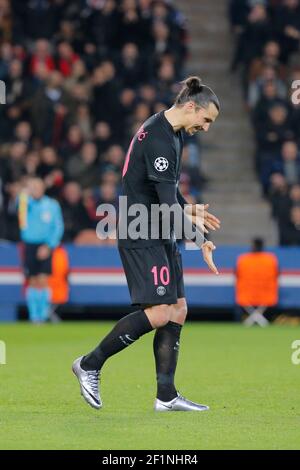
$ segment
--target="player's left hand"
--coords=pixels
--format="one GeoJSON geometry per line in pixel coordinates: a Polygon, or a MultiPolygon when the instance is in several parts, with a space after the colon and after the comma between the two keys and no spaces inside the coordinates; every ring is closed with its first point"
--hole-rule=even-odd
{"type": "Polygon", "coordinates": [[[214,263],[213,259],[213,255],[212,253],[216,248],[212,241],[206,241],[201,247],[203,254],[204,261],[206,262],[211,271],[217,275],[219,274],[218,270],[214,263]]]}

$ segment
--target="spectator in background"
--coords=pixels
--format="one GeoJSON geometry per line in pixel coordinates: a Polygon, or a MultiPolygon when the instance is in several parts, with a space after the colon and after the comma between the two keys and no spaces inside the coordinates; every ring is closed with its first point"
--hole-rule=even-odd
{"type": "Polygon", "coordinates": [[[271,203],[272,209],[272,216],[277,220],[282,218],[286,213],[289,206],[289,190],[287,182],[284,176],[280,173],[273,173],[270,179],[269,194],[269,198],[271,203]]]}
{"type": "Polygon", "coordinates": [[[27,145],[23,142],[16,141],[11,145],[9,149],[9,153],[4,164],[5,164],[6,168],[6,177],[8,182],[12,182],[20,180],[24,173],[24,166],[25,156],[28,149],[27,145]]]}
{"type": "Polygon", "coordinates": [[[4,40],[5,41],[11,41],[13,37],[13,29],[12,12],[11,5],[9,0],[0,0],[0,39],[4,40]]]}
{"type": "Polygon", "coordinates": [[[65,78],[70,77],[74,69],[74,66],[79,59],[79,55],[75,53],[72,46],[66,41],[62,41],[58,46],[57,51],[58,55],[57,60],[58,69],[65,78]]]}
{"type": "Polygon", "coordinates": [[[159,67],[157,77],[156,85],[159,99],[164,103],[171,105],[172,97],[176,90],[174,84],[176,80],[175,67],[174,63],[164,59],[159,67]]]}
{"type": "Polygon", "coordinates": [[[248,15],[251,7],[251,3],[247,0],[230,0],[229,5],[229,18],[231,23],[232,31],[237,35],[236,41],[238,41],[239,36],[245,29],[246,24],[248,15]]]}
{"type": "Polygon", "coordinates": [[[64,85],[65,89],[70,92],[73,86],[79,84],[83,84],[87,87],[89,87],[88,74],[86,66],[83,60],[78,57],[78,59],[73,62],[71,67],[70,68],[70,73],[66,79],[65,78],[64,85]]]}
{"type": "Polygon", "coordinates": [[[276,11],[275,18],[275,26],[280,42],[282,46],[282,58],[285,63],[289,60],[291,54],[295,52],[299,49],[300,35],[300,5],[299,0],[283,0],[281,5],[279,5],[276,11]]]}
{"type": "Polygon", "coordinates": [[[98,164],[97,149],[96,145],[92,142],[85,142],[82,146],[80,152],[68,161],[66,167],[66,173],[67,179],[75,181],[81,184],[83,188],[93,187],[97,184],[99,177],[99,169],[98,164]]]}
{"type": "Polygon", "coordinates": [[[260,151],[264,153],[279,154],[282,144],[284,141],[293,136],[293,132],[292,130],[287,106],[277,103],[270,108],[266,122],[260,124],[260,128],[257,129],[257,135],[259,147],[260,151]]]}
{"type": "Polygon", "coordinates": [[[64,182],[64,177],[60,162],[57,153],[55,149],[51,147],[44,147],[41,151],[40,163],[37,169],[37,175],[44,180],[46,192],[49,197],[54,197],[58,198],[62,187],[64,182]]]}
{"type": "Polygon", "coordinates": [[[261,123],[256,131],[258,147],[256,162],[260,177],[264,194],[266,195],[268,191],[268,184],[271,172],[276,170],[276,166],[280,160],[280,156],[281,148],[285,140],[292,138],[294,135],[292,130],[287,107],[280,104],[276,104],[271,107],[268,113],[268,118],[265,123],[261,123]]]}
{"type": "Polygon", "coordinates": [[[57,29],[59,20],[63,13],[66,4],[65,0],[60,1],[42,0],[32,0],[29,2],[18,2],[23,4],[18,5],[17,12],[19,17],[22,17],[24,26],[24,32],[29,39],[45,38],[50,39],[57,29]]]}
{"type": "Polygon", "coordinates": [[[99,190],[96,205],[98,206],[101,204],[112,204],[117,209],[118,205],[117,195],[118,197],[116,183],[104,178],[100,186],[99,185],[99,190]]]}
{"type": "Polygon", "coordinates": [[[291,210],[295,207],[300,207],[300,185],[298,184],[292,185],[289,189],[285,177],[279,173],[274,173],[271,178],[270,199],[272,206],[272,214],[276,221],[278,226],[279,236],[279,244],[282,245],[289,244],[289,235],[291,232],[292,238],[295,231],[291,222],[291,210]]]}
{"type": "Polygon", "coordinates": [[[45,322],[48,318],[51,296],[48,286],[48,277],[51,273],[52,254],[52,250],[59,245],[63,235],[63,221],[60,207],[57,202],[44,195],[45,189],[43,181],[38,178],[34,178],[28,181],[28,187],[27,192],[21,193],[18,204],[19,218],[19,222],[21,233],[21,238],[24,243],[24,268],[25,276],[28,281],[28,286],[26,292],[26,298],[30,320],[35,323],[45,322]]]}
{"type": "Polygon", "coordinates": [[[148,23],[152,20],[153,13],[152,4],[152,0],[138,0],[138,8],[140,17],[148,23]]]}
{"type": "Polygon", "coordinates": [[[20,105],[20,111],[22,112],[24,103],[26,99],[31,92],[28,82],[23,75],[23,65],[21,61],[17,59],[13,59],[9,64],[8,75],[5,81],[6,83],[6,101],[7,105],[20,105]]]}
{"type": "Polygon", "coordinates": [[[264,4],[256,2],[248,12],[247,18],[239,35],[232,67],[234,70],[240,63],[244,63],[248,68],[252,61],[261,55],[264,46],[271,36],[271,27],[266,8],[264,4]]]}
{"type": "Polygon", "coordinates": [[[63,240],[66,242],[72,242],[77,236],[81,231],[86,229],[91,228],[92,224],[86,209],[83,203],[82,192],[81,188],[79,184],[75,182],[68,182],[64,187],[63,191],[62,204],[62,210],[65,228],[63,240]]]}
{"type": "Polygon", "coordinates": [[[151,108],[152,109],[154,105],[157,100],[157,91],[154,85],[154,84],[149,83],[145,83],[139,87],[138,94],[140,99],[144,102],[148,104],[151,108]]]}
{"type": "MultiPolygon", "coordinates": [[[[268,119],[271,108],[278,104],[285,107],[286,103],[286,99],[281,98],[277,89],[275,82],[272,80],[264,83],[262,90],[262,94],[257,103],[255,107],[252,111],[252,115],[251,115],[254,128],[259,129],[268,119]]],[[[251,99],[255,98],[253,95],[251,99]]],[[[250,100],[249,103],[250,106],[250,100]]]]}
{"type": "Polygon", "coordinates": [[[281,155],[282,159],[280,163],[281,169],[285,177],[288,184],[292,185],[300,182],[300,156],[298,146],[295,141],[290,140],[283,143],[281,151],[281,155]]]}
{"type": "Polygon", "coordinates": [[[276,101],[280,101],[281,99],[283,103],[287,95],[287,91],[285,83],[278,77],[275,69],[269,66],[265,66],[262,71],[262,73],[256,80],[251,82],[249,86],[248,93],[248,104],[251,109],[255,108],[256,106],[260,106],[269,109],[270,105],[274,104],[276,101]]]}
{"type": "Polygon", "coordinates": [[[13,52],[13,48],[11,43],[2,41],[1,45],[0,46],[0,56],[1,54],[0,61],[0,78],[1,80],[5,80],[8,74],[9,68],[9,66],[14,56],[13,52]]]}
{"type": "Polygon", "coordinates": [[[145,72],[145,66],[142,61],[140,56],[138,46],[134,43],[126,43],[123,47],[121,51],[121,56],[117,67],[118,75],[122,81],[122,86],[130,88],[135,88],[137,83],[143,82],[145,72]]]}
{"type": "Polygon", "coordinates": [[[277,74],[279,78],[285,80],[286,78],[286,68],[281,60],[281,47],[279,43],[273,39],[266,42],[263,49],[262,54],[260,54],[255,58],[252,61],[249,67],[248,74],[248,79],[250,83],[255,80],[262,75],[263,69],[266,67],[271,67],[277,70],[277,74]]]}
{"type": "Polygon", "coordinates": [[[93,136],[93,132],[92,119],[90,112],[89,107],[87,104],[81,103],[77,108],[75,119],[75,125],[77,125],[80,129],[84,140],[91,140],[93,136]]]}
{"type": "Polygon", "coordinates": [[[41,161],[39,152],[35,150],[30,150],[26,155],[25,164],[24,162],[25,175],[29,177],[33,177],[37,176],[38,169],[41,161]]]}
{"type": "Polygon", "coordinates": [[[111,61],[107,60],[95,69],[92,77],[93,91],[91,110],[94,116],[96,121],[108,121],[112,126],[115,121],[116,123],[119,112],[119,100],[118,100],[120,89],[120,84],[116,77],[116,72],[114,64],[111,61]]]}
{"type": "Polygon", "coordinates": [[[121,146],[119,145],[111,145],[104,156],[103,160],[100,167],[101,174],[106,173],[109,171],[112,171],[116,173],[118,180],[120,180],[120,177],[124,162],[125,158],[125,154],[121,146]]]}
{"type": "Polygon", "coordinates": [[[14,132],[14,140],[25,143],[28,148],[30,148],[32,144],[32,129],[30,123],[27,121],[22,121],[17,124],[17,125],[14,132]]]}
{"type": "Polygon", "coordinates": [[[51,53],[51,49],[50,42],[45,39],[38,39],[35,44],[34,51],[31,57],[30,62],[29,68],[30,72],[33,76],[36,74],[39,65],[41,65],[45,67],[48,73],[49,73],[55,70],[55,62],[53,57],[51,53]]]}
{"type": "Polygon", "coordinates": [[[46,86],[39,90],[35,95],[32,101],[31,114],[34,132],[41,140],[46,145],[59,144],[67,114],[72,114],[72,102],[69,96],[63,89],[63,76],[57,71],[53,71],[48,77],[46,86]]]}
{"type": "Polygon", "coordinates": [[[293,206],[290,211],[288,223],[282,229],[281,244],[285,246],[300,246],[300,206],[293,206]]]}
{"type": "Polygon", "coordinates": [[[120,10],[120,14],[118,30],[121,40],[121,44],[132,42],[138,44],[140,39],[141,39],[143,43],[145,32],[142,30],[136,3],[135,0],[121,0],[120,10]]]}
{"type": "Polygon", "coordinates": [[[149,105],[143,102],[140,102],[136,104],[133,114],[132,119],[132,126],[135,128],[139,129],[142,125],[150,116],[151,110],[149,105]]]}
{"type": "Polygon", "coordinates": [[[117,2],[114,0],[108,0],[104,2],[89,2],[88,8],[85,8],[87,18],[84,32],[86,37],[90,39],[88,46],[85,51],[90,57],[87,59],[92,65],[96,51],[98,47],[99,52],[102,57],[108,54],[110,50],[114,49],[117,43],[117,39],[120,32],[118,28],[119,24],[119,13],[117,7],[117,2]],[[95,48],[93,46],[97,44],[95,48]]]}
{"type": "MultiPolygon", "coordinates": [[[[129,88],[126,88],[121,91],[119,98],[120,114],[120,127],[122,131],[117,134],[120,136],[120,142],[124,144],[124,147],[128,147],[131,136],[128,130],[131,121],[131,117],[133,113],[137,99],[137,94],[134,90],[129,88]]],[[[144,97],[140,97],[145,101],[147,101],[142,98],[144,97]]],[[[111,129],[110,132],[111,135],[111,129]]]]}
{"type": "Polygon", "coordinates": [[[76,155],[80,150],[84,141],[83,134],[81,128],[77,125],[71,125],[68,129],[65,139],[60,147],[60,153],[62,157],[64,165],[66,165],[67,161],[72,157],[76,155]]]}
{"type": "Polygon", "coordinates": [[[77,30],[75,24],[69,18],[64,18],[59,24],[59,28],[55,35],[55,46],[62,42],[66,42],[71,45],[74,50],[78,51],[82,51],[83,41],[83,37],[82,32],[77,30]]]}
{"type": "Polygon", "coordinates": [[[177,42],[174,43],[172,39],[170,29],[167,24],[161,21],[158,21],[153,24],[152,30],[153,40],[153,47],[151,55],[151,59],[155,65],[155,71],[164,62],[172,63],[174,67],[176,73],[180,70],[182,63],[184,59],[184,53],[181,45],[177,42]]]}
{"type": "Polygon", "coordinates": [[[109,123],[108,123],[104,121],[99,121],[101,122],[96,123],[94,130],[94,140],[96,144],[98,153],[99,154],[105,153],[108,148],[112,145],[115,140],[112,133],[112,129],[109,123]]]}
{"type": "Polygon", "coordinates": [[[294,234],[295,231],[291,223],[291,212],[294,207],[300,207],[300,184],[296,184],[291,186],[288,193],[288,199],[286,203],[280,207],[281,211],[278,218],[279,225],[280,241],[279,239],[281,245],[289,244],[288,240],[289,236],[288,234],[290,233],[294,234]]]}
{"type": "Polygon", "coordinates": [[[292,208],[294,206],[300,207],[300,184],[298,183],[292,186],[291,187],[289,193],[289,197],[291,204],[292,208]]]}

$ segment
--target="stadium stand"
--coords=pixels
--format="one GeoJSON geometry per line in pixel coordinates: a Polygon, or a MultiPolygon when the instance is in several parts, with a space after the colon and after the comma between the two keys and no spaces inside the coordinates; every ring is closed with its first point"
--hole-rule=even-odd
{"type": "MultiPolygon", "coordinates": [[[[16,198],[27,177],[36,175],[44,178],[49,196],[57,198],[61,202],[66,227],[64,241],[85,244],[101,243],[96,239],[95,228],[97,223],[96,208],[102,202],[116,203],[120,188],[120,177],[125,153],[132,135],[145,119],[154,112],[167,108],[178,90],[180,80],[184,78],[185,64],[188,54],[188,35],[184,16],[170,1],[132,0],[52,0],[32,1],[0,0],[0,80],[5,81],[7,90],[6,105],[0,108],[0,238],[15,241],[19,240],[16,205],[16,198]]],[[[186,142],[181,191],[193,199],[200,200],[204,179],[199,169],[200,148],[198,140],[189,137],[186,142]]]]}
{"type": "Polygon", "coordinates": [[[292,86],[293,82],[300,79],[300,0],[230,0],[229,12],[232,30],[235,40],[235,51],[231,66],[233,72],[239,71],[245,100],[254,131],[256,144],[254,163],[261,186],[263,196],[269,200],[272,208],[272,215],[278,227],[280,245],[292,246],[300,244],[300,155],[299,151],[300,137],[300,100],[295,95],[295,90],[292,86]]]}

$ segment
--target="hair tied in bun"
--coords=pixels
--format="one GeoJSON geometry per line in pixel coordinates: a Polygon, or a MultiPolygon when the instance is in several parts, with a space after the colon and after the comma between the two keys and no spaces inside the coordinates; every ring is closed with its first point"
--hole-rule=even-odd
{"type": "Polygon", "coordinates": [[[201,91],[202,87],[202,82],[201,78],[195,76],[193,77],[189,77],[185,82],[185,84],[187,87],[192,93],[193,94],[199,93],[201,91]]]}

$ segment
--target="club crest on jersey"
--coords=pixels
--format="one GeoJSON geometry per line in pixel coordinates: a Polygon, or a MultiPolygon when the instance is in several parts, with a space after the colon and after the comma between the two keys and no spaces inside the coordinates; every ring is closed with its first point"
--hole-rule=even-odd
{"type": "Polygon", "coordinates": [[[157,289],[157,293],[160,297],[161,296],[165,295],[166,291],[166,288],[162,286],[159,286],[157,289]]]}
{"type": "Polygon", "coordinates": [[[167,159],[163,157],[159,157],[155,159],[154,164],[155,169],[160,172],[166,171],[169,165],[169,163],[167,159]]]}

